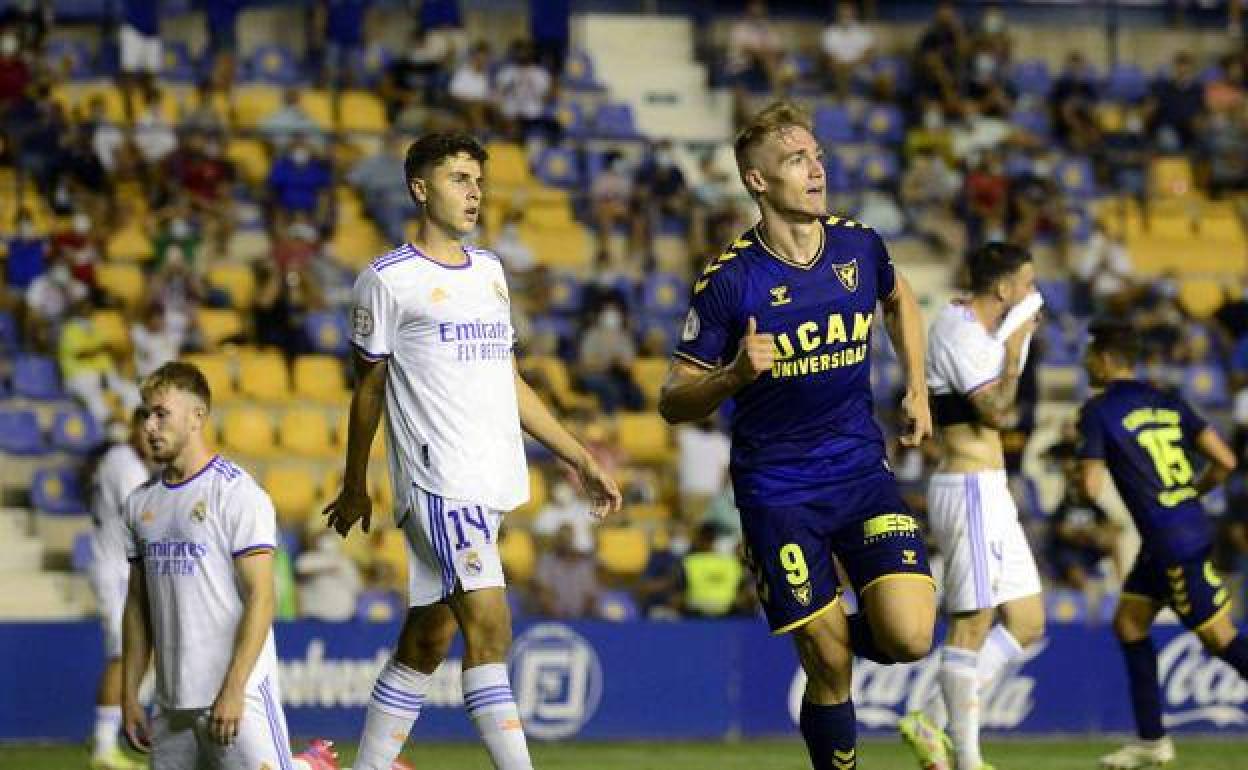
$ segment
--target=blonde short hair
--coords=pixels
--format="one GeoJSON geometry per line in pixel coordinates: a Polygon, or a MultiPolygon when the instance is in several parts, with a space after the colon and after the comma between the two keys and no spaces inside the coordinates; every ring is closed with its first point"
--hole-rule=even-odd
{"type": "Polygon", "coordinates": [[[196,396],[204,403],[206,410],[211,408],[211,391],[204,374],[193,364],[183,361],[171,361],[164,364],[146,377],[141,384],[140,389],[141,396],[145,401],[155,394],[168,388],[173,388],[196,396]]]}
{"type": "Polygon", "coordinates": [[[743,177],[748,165],[750,153],[766,139],[794,128],[803,128],[813,133],[813,124],[809,112],[799,104],[785,99],[770,104],[752,117],[749,121],[738,133],[734,142],[734,153],[739,172],[743,177]]]}

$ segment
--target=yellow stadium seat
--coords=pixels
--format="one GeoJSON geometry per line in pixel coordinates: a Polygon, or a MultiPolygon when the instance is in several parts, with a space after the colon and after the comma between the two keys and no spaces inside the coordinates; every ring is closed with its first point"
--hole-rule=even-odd
{"type": "Polygon", "coordinates": [[[279,353],[259,353],[240,356],[238,381],[240,394],[260,401],[281,402],[290,398],[290,376],[284,359],[279,353]]]}
{"type": "Polygon", "coordinates": [[[671,519],[672,515],[671,509],[666,505],[658,503],[651,503],[647,504],[636,504],[628,506],[624,512],[625,519],[632,522],[665,522],[671,519]]]}
{"type": "Polygon", "coordinates": [[[668,359],[660,357],[643,357],[635,360],[632,370],[633,377],[645,396],[647,405],[653,407],[657,405],[660,391],[663,383],[666,378],[670,363],[668,359]]]}
{"type": "Polygon", "coordinates": [[[136,307],[144,292],[144,279],[141,270],[136,265],[124,263],[113,263],[105,262],[96,266],[96,278],[101,289],[128,308],[136,307]]]}
{"type": "Polygon", "coordinates": [[[212,286],[227,292],[230,296],[231,306],[237,309],[244,310],[250,308],[256,287],[255,275],[250,267],[242,264],[234,263],[218,263],[210,267],[207,274],[208,283],[212,286]]]}
{"type": "MultiPolygon", "coordinates": [[[[345,457],[345,451],[348,443],[350,410],[344,407],[338,418],[335,430],[335,445],[340,453],[345,457]]],[[[374,437],[369,456],[371,460],[381,460],[385,458],[385,448],[386,434],[383,418],[379,425],[374,437]]]]}
{"type": "Polygon", "coordinates": [[[570,206],[565,202],[561,204],[547,205],[526,205],[524,216],[524,222],[539,228],[548,229],[565,229],[575,225],[575,219],[570,206]]]}
{"type": "Polygon", "coordinates": [[[278,110],[282,105],[282,91],[276,87],[264,85],[241,86],[234,90],[234,113],[237,121],[238,127],[246,129],[256,129],[264,119],[278,110]]]}
{"type": "Polygon", "coordinates": [[[253,184],[260,184],[266,180],[270,167],[270,160],[268,151],[263,142],[253,138],[234,138],[228,141],[226,149],[226,158],[236,166],[246,180],[253,184]]]}
{"type": "Polygon", "coordinates": [[[585,270],[591,265],[593,254],[593,242],[587,230],[582,225],[575,223],[562,227],[547,228],[530,224],[526,221],[520,228],[519,239],[533,250],[536,261],[540,264],[551,268],[572,270],[580,272],[585,270]]]}
{"type": "Polygon", "coordinates": [[[226,449],[233,452],[265,458],[278,456],[270,412],[264,409],[251,406],[237,406],[226,412],[223,419],[222,436],[226,449]]]}
{"type": "Polygon", "coordinates": [[[293,375],[294,396],[323,403],[334,404],[345,406],[351,396],[346,386],[342,364],[337,358],[327,355],[301,355],[295,359],[293,375]]]}
{"type": "Polygon", "coordinates": [[[539,466],[529,465],[528,470],[530,497],[528,501],[508,513],[507,520],[512,522],[532,520],[541,510],[545,506],[548,499],[548,487],[546,475],[539,466]]]}
{"type": "Polygon", "coordinates": [[[126,122],[124,98],[119,88],[111,82],[99,81],[53,88],[52,99],[59,102],[71,111],[78,110],[85,116],[89,114],[91,102],[98,98],[104,102],[104,114],[107,120],[121,125],[126,122]]]}
{"type": "Polygon", "coordinates": [[[109,347],[116,351],[123,352],[128,351],[130,347],[130,342],[127,324],[122,314],[118,310],[103,309],[95,311],[92,315],[92,319],[95,329],[109,347]]]}
{"type": "Polygon", "coordinates": [[[286,411],[279,423],[279,444],[281,448],[299,456],[318,458],[337,458],[340,453],[331,440],[330,424],[322,410],[314,409],[293,408],[286,411]]]}
{"type": "Polygon", "coordinates": [[[333,112],[332,103],[329,92],[323,89],[305,89],[300,92],[299,105],[322,131],[329,132],[333,130],[333,112]]]}
{"type": "Polygon", "coordinates": [[[535,570],[537,555],[537,550],[532,536],[528,531],[507,525],[503,530],[499,543],[499,553],[508,582],[514,584],[523,584],[531,580],[535,570]]]}
{"type": "Polygon", "coordinates": [[[530,185],[532,181],[527,156],[523,147],[517,144],[502,142],[490,142],[486,148],[490,158],[487,181],[494,187],[504,188],[530,185]]]}
{"type": "Polygon", "coordinates": [[[203,337],[205,343],[209,348],[214,348],[220,345],[225,341],[238,337],[243,333],[243,321],[237,311],[227,308],[200,308],[196,315],[196,323],[203,337]]]}
{"type": "MultiPolygon", "coordinates": [[[[408,559],[408,553],[405,535],[401,530],[391,528],[378,531],[372,539],[371,557],[374,567],[384,566],[387,571],[393,571],[394,575],[393,580],[397,585],[406,585],[407,581],[408,559]]],[[[374,528],[378,525],[377,511],[374,511],[374,528]]]]}
{"type": "Polygon", "coordinates": [[[114,232],[108,239],[106,243],[106,253],[109,259],[127,262],[147,261],[154,256],[152,243],[136,219],[132,220],[114,232]]]}
{"type": "Polygon", "coordinates": [[[598,545],[597,554],[599,563],[606,572],[619,577],[635,577],[644,570],[649,556],[649,546],[646,535],[640,528],[628,527],[611,527],[598,529],[598,545]]]}
{"type": "Polygon", "coordinates": [[[1193,192],[1194,188],[1192,169],[1189,160],[1184,157],[1161,157],[1152,161],[1150,172],[1150,184],[1154,195],[1164,198],[1185,197],[1193,192]]]}
{"type": "Polygon", "coordinates": [[[367,220],[359,220],[355,222],[345,222],[338,225],[330,242],[330,250],[336,261],[342,265],[355,268],[363,268],[373,259],[388,250],[385,242],[374,224],[367,220]]]}
{"type": "Polygon", "coordinates": [[[1120,130],[1125,119],[1124,110],[1121,105],[1110,103],[1100,103],[1095,110],[1096,119],[1101,131],[1108,133],[1116,132],[1120,130]]]}
{"type": "Polygon", "coordinates": [[[1190,314],[1196,318],[1202,319],[1210,317],[1221,305],[1226,298],[1225,282],[1206,279],[1186,279],[1179,286],[1178,300],[1181,306],[1190,314]]]}
{"type": "Polygon", "coordinates": [[[673,452],[671,446],[669,427],[661,417],[653,413],[643,412],[641,413],[621,413],[616,416],[616,424],[620,447],[631,460],[645,464],[656,464],[665,462],[671,459],[673,452]]]}
{"type": "Polygon", "coordinates": [[[340,129],[349,132],[369,132],[382,133],[388,129],[388,123],[383,105],[379,97],[372,92],[352,90],[342,93],[340,104],[340,129]]]}
{"type": "Polygon", "coordinates": [[[288,528],[301,528],[318,507],[319,501],[314,477],[307,468],[299,466],[275,466],[269,468],[263,476],[264,489],[269,493],[275,507],[279,524],[288,528]]]}
{"type": "Polygon", "coordinates": [[[182,360],[195,365],[204,375],[210,388],[212,403],[217,404],[237,399],[237,393],[234,385],[233,368],[230,358],[220,353],[196,353],[183,356],[182,360]]]}
{"type": "Polygon", "coordinates": [[[560,404],[569,409],[591,409],[598,403],[593,396],[574,391],[565,364],[559,358],[552,356],[530,356],[523,361],[523,369],[532,371],[546,380],[560,404]]]}

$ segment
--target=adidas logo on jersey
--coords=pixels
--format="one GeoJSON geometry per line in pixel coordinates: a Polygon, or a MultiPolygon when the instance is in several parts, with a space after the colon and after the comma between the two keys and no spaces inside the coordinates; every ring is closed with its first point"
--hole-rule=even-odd
{"type": "Polygon", "coordinates": [[[435,287],[432,291],[430,297],[431,303],[439,303],[444,301],[449,298],[449,293],[440,287],[435,287]]]}

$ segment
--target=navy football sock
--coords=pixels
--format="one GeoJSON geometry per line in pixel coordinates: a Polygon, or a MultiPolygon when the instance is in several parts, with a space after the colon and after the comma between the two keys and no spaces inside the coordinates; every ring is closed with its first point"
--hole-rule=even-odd
{"type": "Polygon", "coordinates": [[[852,651],[856,656],[883,664],[892,664],[897,662],[881,650],[877,644],[865,611],[860,611],[852,615],[847,616],[852,651]]]}
{"type": "Polygon", "coordinates": [[[1243,679],[1248,680],[1248,640],[1244,633],[1239,633],[1224,649],[1217,653],[1218,657],[1233,667],[1243,679]]]}
{"type": "Polygon", "coordinates": [[[854,770],[856,766],[856,717],[852,700],[833,705],[819,705],[803,700],[800,715],[800,730],[807,746],[814,770],[854,770]]]}
{"type": "Polygon", "coordinates": [[[1139,737],[1145,740],[1156,740],[1164,737],[1165,731],[1162,722],[1162,707],[1157,656],[1151,637],[1132,642],[1119,641],[1125,659],[1132,707],[1139,737]]]}

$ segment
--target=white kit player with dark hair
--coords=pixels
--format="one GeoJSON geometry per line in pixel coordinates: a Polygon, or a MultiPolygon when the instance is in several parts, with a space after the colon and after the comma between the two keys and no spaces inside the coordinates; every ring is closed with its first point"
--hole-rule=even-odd
{"type": "Polygon", "coordinates": [[[358,520],[368,530],[372,513],[366,482],[369,449],[384,408],[390,469],[396,502],[395,519],[406,535],[409,557],[409,610],[393,657],[379,675],[370,702],[355,770],[385,770],[399,753],[421,709],[433,673],[445,657],[457,626],[465,638],[462,680],[465,706],[497,769],[526,770],[532,765],[505,663],[512,635],[498,545],[502,516],[529,497],[522,431],[527,431],[575,469],[598,517],[619,509],[620,491],[586,451],[557,421],[515,371],[509,296],[501,263],[492,252],[466,247],[461,241],[475,229],[481,209],[484,150],[472,136],[460,133],[431,133],[419,138],[409,149],[404,167],[409,188],[421,211],[414,241],[374,260],[355,282],[352,325],[358,375],[351,408],[343,491],[327,509],[330,524],[344,537],[358,520]]]}
{"type": "Polygon", "coordinates": [[[326,770],[337,765],[322,741],[298,760],[291,755],[277,677],[277,661],[272,627],[275,599],[273,556],[277,541],[276,515],[270,497],[243,469],[209,450],[202,436],[212,397],[202,373],[189,363],[167,362],[143,381],[143,436],[161,470],[130,493],[123,506],[127,558],[131,566],[123,623],[123,717],[125,734],[135,747],[151,747],[153,770],[259,770],[326,770]],[[157,713],[151,725],[138,700],[139,683],[154,653],[157,713]]]}
{"type": "Polygon", "coordinates": [[[969,258],[971,297],[953,301],[941,310],[930,327],[926,373],[942,460],[930,482],[928,500],[930,526],[940,553],[944,554],[944,608],[950,619],[940,665],[940,690],[921,711],[907,715],[899,725],[903,737],[913,748],[924,770],[990,770],[981,757],[979,742],[980,699],[1006,665],[1043,634],[1044,614],[1039,574],[1008,486],[1000,432],[1017,421],[1017,392],[1029,341],[1038,321],[1041,298],[1034,288],[1034,268],[1027,251],[1009,244],[989,243],[974,251],[969,258]],[[947,719],[954,756],[949,758],[942,729],[947,719]]]}
{"type": "Polygon", "coordinates": [[[127,441],[109,448],[100,459],[92,479],[91,511],[93,528],[90,535],[91,555],[88,578],[96,598],[103,631],[106,660],[97,695],[96,721],[93,734],[91,770],[129,770],[146,766],[146,762],[129,756],[122,751],[118,742],[122,723],[121,708],[122,674],[122,618],[127,591],[129,567],[126,557],[126,529],[122,518],[123,502],[130,493],[151,476],[150,452],[141,434],[144,412],[136,409],[127,441]]]}

